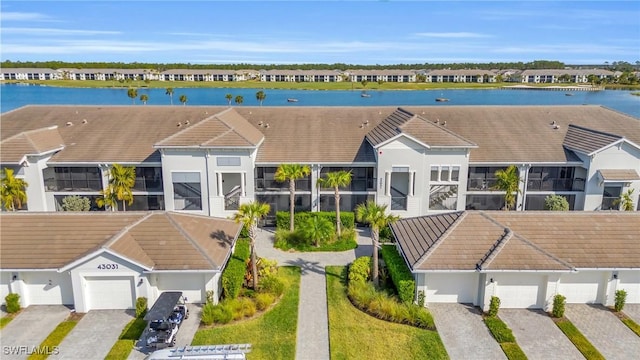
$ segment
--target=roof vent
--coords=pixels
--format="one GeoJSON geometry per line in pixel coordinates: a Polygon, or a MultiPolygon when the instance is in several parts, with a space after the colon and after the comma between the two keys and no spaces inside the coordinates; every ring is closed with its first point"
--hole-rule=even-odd
{"type": "Polygon", "coordinates": [[[269,128],[270,126],[269,122],[268,124],[267,122],[265,125],[266,128],[269,128]]]}
{"type": "Polygon", "coordinates": [[[83,124],[87,124],[89,122],[85,119],[83,119],[82,122],[83,124]]]}
{"type": "Polygon", "coordinates": [[[190,125],[190,121],[188,120],[186,120],[185,123],[185,125],[190,125]]]}
{"type": "Polygon", "coordinates": [[[181,127],[182,125],[179,121],[177,124],[177,127],[181,127]]]}
{"type": "Polygon", "coordinates": [[[550,125],[555,126],[556,125],[556,121],[555,120],[551,122],[550,125]]]}
{"type": "Polygon", "coordinates": [[[445,120],[442,125],[446,127],[447,123],[447,121],[445,120]]]}
{"type": "Polygon", "coordinates": [[[264,122],[263,124],[263,121],[259,121],[258,124],[259,126],[263,126],[264,122]]]}
{"type": "Polygon", "coordinates": [[[554,125],[553,128],[554,129],[556,130],[560,128],[560,126],[558,125],[554,125]]]}
{"type": "Polygon", "coordinates": [[[72,126],[73,124],[73,123],[69,121],[70,122],[66,122],[66,126],[72,126]]]}

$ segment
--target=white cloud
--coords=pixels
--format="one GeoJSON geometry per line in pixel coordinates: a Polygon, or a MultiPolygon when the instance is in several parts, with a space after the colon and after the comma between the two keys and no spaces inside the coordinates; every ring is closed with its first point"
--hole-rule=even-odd
{"type": "Polygon", "coordinates": [[[422,37],[439,38],[486,38],[493,37],[490,35],[478,33],[466,32],[424,32],[422,33],[417,33],[414,35],[422,37]]]}
{"type": "Polygon", "coordinates": [[[79,36],[106,35],[114,35],[121,34],[121,32],[117,31],[82,30],[61,29],[55,28],[42,28],[20,27],[9,27],[7,28],[2,28],[0,29],[3,34],[29,35],[44,36],[62,36],[66,35],[79,36]]]}
{"type": "Polygon", "coordinates": [[[48,21],[53,20],[49,16],[44,14],[31,12],[0,12],[0,20],[4,22],[5,21],[48,21]]]}

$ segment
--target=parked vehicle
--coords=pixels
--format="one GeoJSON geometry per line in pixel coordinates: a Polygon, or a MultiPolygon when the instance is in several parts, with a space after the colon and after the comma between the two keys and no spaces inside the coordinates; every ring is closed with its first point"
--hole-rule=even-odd
{"type": "Polygon", "coordinates": [[[171,347],[175,346],[177,341],[177,334],[181,324],[189,315],[189,311],[186,305],[187,299],[182,296],[182,292],[163,292],[158,298],[152,307],[143,318],[149,322],[146,343],[148,347],[163,348],[168,346],[171,347]]]}
{"type": "Polygon", "coordinates": [[[224,345],[215,345],[191,346],[169,349],[158,350],[148,355],[144,360],[162,360],[193,359],[222,360],[246,360],[246,353],[251,352],[251,344],[226,344],[224,345]]]}

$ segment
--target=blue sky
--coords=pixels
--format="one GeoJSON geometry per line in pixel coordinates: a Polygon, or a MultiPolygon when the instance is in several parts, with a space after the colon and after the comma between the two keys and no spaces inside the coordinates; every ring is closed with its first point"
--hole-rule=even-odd
{"type": "Polygon", "coordinates": [[[1,59],[16,61],[105,61],[170,63],[174,62],[207,64],[240,63],[275,64],[304,63],[390,64],[409,63],[499,62],[510,61],[556,60],[571,64],[601,64],[619,61],[634,63],[640,60],[640,1],[494,1],[463,1],[457,2],[423,1],[400,2],[394,1],[262,1],[258,2],[238,1],[27,1],[3,0],[0,6],[1,59]]]}

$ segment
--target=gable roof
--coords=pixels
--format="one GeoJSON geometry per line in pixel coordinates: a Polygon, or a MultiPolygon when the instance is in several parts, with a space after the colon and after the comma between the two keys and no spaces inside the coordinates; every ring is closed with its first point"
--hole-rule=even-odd
{"type": "Polygon", "coordinates": [[[366,135],[366,139],[376,148],[385,144],[403,134],[407,135],[412,138],[418,141],[427,147],[475,147],[475,144],[463,138],[440,125],[424,119],[402,108],[398,108],[383,121],[373,129],[366,135]]]}
{"type": "Polygon", "coordinates": [[[97,252],[105,250],[154,270],[221,270],[239,233],[241,226],[230,220],[201,216],[163,212],[61,213],[16,213],[0,215],[1,226],[0,231],[0,265],[6,269],[60,269],[97,252]]]}
{"type": "Polygon", "coordinates": [[[570,124],[568,128],[563,142],[563,146],[568,149],[588,155],[592,155],[602,149],[610,146],[624,138],[618,135],[612,134],[606,132],[589,129],[588,128],[570,124]]]}
{"type": "Polygon", "coordinates": [[[637,242],[637,235],[640,231],[640,214],[635,213],[583,212],[496,212],[468,211],[463,213],[442,214],[403,219],[391,225],[393,233],[411,269],[431,271],[498,271],[503,270],[524,271],[528,270],[549,271],[567,271],[577,268],[640,268],[640,247],[637,242]],[[432,224],[444,226],[434,233],[432,224]]]}
{"type": "Polygon", "coordinates": [[[50,127],[25,131],[3,139],[0,142],[0,163],[18,163],[22,161],[26,155],[39,155],[64,148],[64,142],[59,133],[55,125],[50,127]]]}

